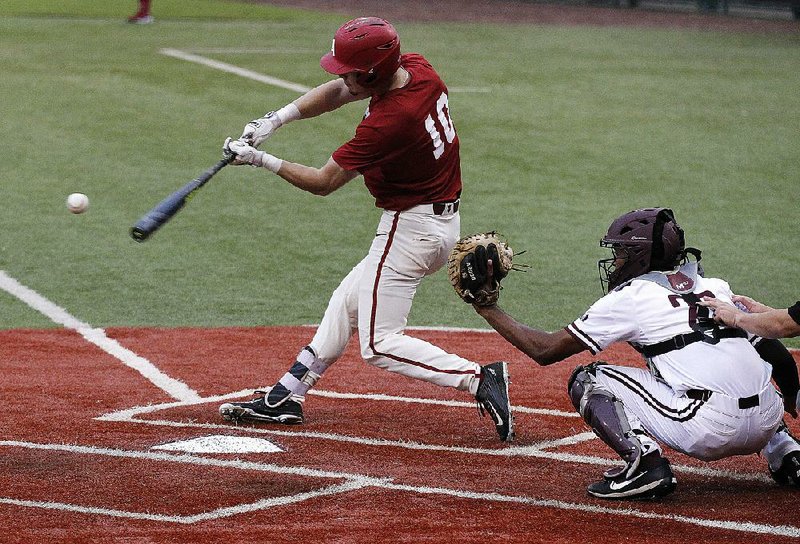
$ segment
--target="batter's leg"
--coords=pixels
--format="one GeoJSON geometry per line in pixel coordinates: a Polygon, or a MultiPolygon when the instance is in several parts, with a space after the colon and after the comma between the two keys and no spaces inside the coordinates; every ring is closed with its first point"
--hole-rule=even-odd
{"type": "Polygon", "coordinates": [[[328,367],[340,357],[357,326],[358,296],[359,281],[364,268],[363,259],[342,281],[332,295],[322,320],[310,344],[303,349],[290,369],[272,388],[267,396],[266,406],[277,407],[291,397],[304,397],[308,390],[313,387],[328,367]]]}
{"type": "Polygon", "coordinates": [[[258,396],[250,401],[225,403],[218,410],[224,419],[236,422],[249,420],[290,424],[303,422],[304,418],[302,404],[305,394],[317,382],[328,367],[341,355],[354,331],[357,321],[357,303],[359,279],[364,267],[362,260],[342,281],[331,297],[323,319],[310,345],[303,348],[290,368],[268,392],[257,391],[258,396]]]}

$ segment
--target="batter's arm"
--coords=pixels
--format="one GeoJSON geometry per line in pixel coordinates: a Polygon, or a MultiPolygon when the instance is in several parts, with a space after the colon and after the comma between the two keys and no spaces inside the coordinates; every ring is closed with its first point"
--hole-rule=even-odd
{"type": "Polygon", "coordinates": [[[346,104],[367,98],[371,95],[369,93],[351,94],[342,79],[335,79],[322,84],[312,89],[298,98],[293,102],[299,111],[302,118],[311,118],[336,109],[346,104]]]}
{"type": "Polygon", "coordinates": [[[284,160],[276,173],[291,184],[303,190],[319,196],[325,196],[338,189],[360,174],[357,172],[344,170],[330,157],[326,164],[321,168],[316,168],[284,160]]]}
{"type": "Polygon", "coordinates": [[[558,362],[570,356],[583,351],[587,348],[564,329],[554,332],[548,332],[525,325],[519,322],[496,305],[485,307],[480,307],[476,305],[475,309],[497,332],[518,349],[540,365],[545,366],[558,362]]]}

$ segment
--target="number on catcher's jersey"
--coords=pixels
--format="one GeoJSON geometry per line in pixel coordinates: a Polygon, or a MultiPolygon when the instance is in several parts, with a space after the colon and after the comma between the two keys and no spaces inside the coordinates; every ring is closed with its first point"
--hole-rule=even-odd
{"type": "MultiPolygon", "coordinates": [[[[450,117],[448,99],[447,94],[443,92],[437,101],[436,108],[436,112],[438,120],[444,132],[445,139],[447,143],[452,143],[455,138],[456,133],[454,125],[450,117]]],[[[425,127],[430,135],[433,142],[434,148],[433,154],[435,159],[439,159],[444,152],[445,142],[436,126],[433,117],[429,114],[425,121],[425,127]]]]}
{"type": "Polygon", "coordinates": [[[707,307],[699,306],[696,301],[704,297],[712,297],[716,296],[710,291],[707,290],[700,293],[685,295],[669,295],[668,298],[672,306],[676,308],[685,303],[689,309],[688,320],[689,326],[694,330],[698,330],[714,328],[714,322],[707,307]]]}

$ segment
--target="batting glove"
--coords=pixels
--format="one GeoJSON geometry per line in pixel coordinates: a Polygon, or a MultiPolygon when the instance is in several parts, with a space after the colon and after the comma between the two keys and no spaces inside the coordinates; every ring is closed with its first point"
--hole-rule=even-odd
{"type": "Polygon", "coordinates": [[[268,169],[276,174],[281,166],[283,161],[265,152],[258,150],[241,140],[234,140],[228,137],[223,146],[223,152],[224,156],[235,156],[231,164],[238,165],[247,164],[268,169]]]}
{"type": "Polygon", "coordinates": [[[249,144],[254,147],[257,147],[273,134],[283,124],[276,111],[270,111],[263,117],[253,120],[246,125],[239,139],[249,144]]]}

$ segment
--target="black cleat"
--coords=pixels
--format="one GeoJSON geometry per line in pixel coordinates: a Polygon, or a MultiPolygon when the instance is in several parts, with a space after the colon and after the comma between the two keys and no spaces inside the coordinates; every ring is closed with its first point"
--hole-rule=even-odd
{"type": "Polygon", "coordinates": [[[800,487],[800,451],[793,451],[784,456],[782,463],[779,469],[774,472],[771,468],[769,471],[773,479],[780,485],[794,485],[800,487]]]}
{"type": "Polygon", "coordinates": [[[287,398],[278,405],[272,406],[265,404],[265,391],[255,391],[260,395],[250,401],[225,403],[219,407],[219,412],[223,419],[237,423],[244,421],[257,421],[287,424],[298,424],[303,422],[303,412],[301,403],[291,398],[287,398]]]}
{"type": "Polygon", "coordinates": [[[596,482],[588,486],[587,490],[590,495],[605,499],[656,499],[666,496],[675,490],[677,482],[666,459],[659,457],[660,462],[649,468],[639,468],[630,476],[626,478],[624,472],[620,471],[613,477],[605,477],[602,481],[596,482]]]}
{"type": "Polygon", "coordinates": [[[506,362],[495,362],[482,367],[482,372],[476,398],[481,416],[487,411],[494,421],[498,435],[502,441],[511,442],[514,438],[513,417],[509,397],[508,386],[509,382],[506,362]]]}

